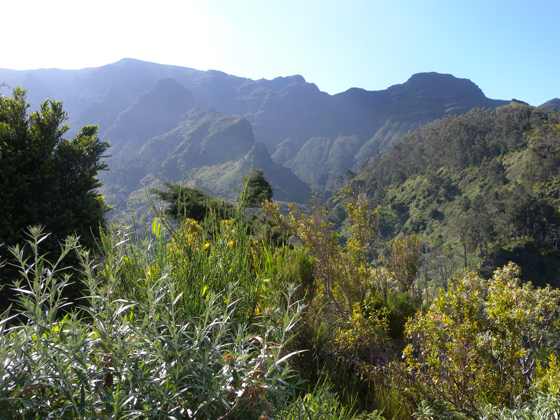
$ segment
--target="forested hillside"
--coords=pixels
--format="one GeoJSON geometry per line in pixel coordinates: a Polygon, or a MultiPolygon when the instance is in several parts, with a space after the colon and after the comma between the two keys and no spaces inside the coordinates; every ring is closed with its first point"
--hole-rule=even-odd
{"type": "MultiPolygon", "coordinates": [[[[515,261],[522,266],[522,277],[541,285],[547,283],[559,285],[560,256],[558,252],[560,229],[559,197],[560,175],[560,114],[554,110],[533,107],[517,102],[494,109],[474,109],[462,116],[447,116],[408,134],[383,157],[379,157],[350,182],[354,190],[366,193],[372,205],[383,207],[382,229],[388,239],[412,233],[422,234],[426,279],[443,283],[450,274],[463,267],[475,268],[486,277],[490,276],[495,268],[509,261],[515,261]]],[[[334,211],[331,219],[339,224],[341,217],[334,211]]]]}

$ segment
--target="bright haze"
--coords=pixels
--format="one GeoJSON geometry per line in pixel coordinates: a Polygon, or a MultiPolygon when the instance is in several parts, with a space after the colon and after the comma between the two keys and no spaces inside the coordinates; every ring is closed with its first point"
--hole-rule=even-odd
{"type": "Polygon", "coordinates": [[[537,105],[560,96],[558,20],[560,4],[557,0],[384,0],[161,0],[157,1],[103,0],[29,0],[4,2],[1,7],[3,40],[0,68],[24,70],[42,68],[76,69],[102,66],[126,57],[205,70],[214,69],[238,76],[256,79],[299,74],[332,95],[354,87],[377,91],[405,81],[414,73],[433,71],[470,79],[490,98],[509,100],[513,98],[537,105]]]}

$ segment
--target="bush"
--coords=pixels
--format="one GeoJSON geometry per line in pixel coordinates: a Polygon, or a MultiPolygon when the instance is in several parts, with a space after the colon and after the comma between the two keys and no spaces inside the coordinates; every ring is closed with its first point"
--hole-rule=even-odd
{"type": "MultiPolygon", "coordinates": [[[[56,259],[60,254],[59,242],[71,234],[80,235],[82,245],[92,248],[105,224],[105,216],[109,210],[98,189],[101,185],[97,177],[99,172],[107,168],[103,158],[110,144],[97,138],[97,126],[85,125],[72,140],[63,138],[70,128],[64,123],[67,118],[60,102],[47,100],[42,103],[37,111],[29,113],[25,90],[15,87],[12,98],[0,95],[0,204],[0,218],[3,222],[0,226],[0,261],[9,259],[8,247],[22,242],[25,238],[24,231],[28,226],[40,224],[45,226],[51,235],[42,243],[42,249],[56,259]]],[[[0,311],[5,311],[11,298],[12,278],[17,277],[17,272],[8,264],[0,269],[0,311]]],[[[65,296],[72,298],[80,297],[79,283],[65,287],[65,296]]],[[[67,261],[72,255],[67,255],[67,261]]]]}
{"type": "Polygon", "coordinates": [[[325,380],[316,384],[315,388],[309,393],[297,399],[284,410],[279,413],[278,420],[297,420],[301,419],[310,420],[356,420],[360,419],[367,420],[382,420],[383,418],[378,412],[374,412],[358,416],[350,409],[341,404],[337,395],[332,390],[332,384],[325,380]]]}
{"type": "MultiPolygon", "coordinates": [[[[506,408],[489,405],[480,408],[476,414],[476,418],[483,420],[535,420],[556,419],[560,417],[560,397],[548,394],[539,394],[532,400],[522,403],[516,408],[506,408]]],[[[413,417],[418,420],[430,420],[463,419],[466,417],[458,413],[448,412],[442,413],[440,409],[436,408],[423,402],[413,417]]]]}
{"type": "MultiPolygon", "coordinates": [[[[432,407],[440,407],[443,412],[460,412],[476,418],[477,409],[489,404],[498,407],[510,407],[532,398],[539,375],[538,366],[556,351],[560,344],[560,290],[548,288],[536,289],[530,284],[520,284],[518,267],[511,263],[495,272],[493,279],[485,280],[468,271],[459,274],[454,278],[446,291],[440,290],[440,294],[426,313],[420,313],[406,325],[406,334],[412,343],[404,351],[408,392],[418,401],[422,399],[429,401],[432,407]]],[[[555,369],[552,363],[548,369],[555,369]]]]}
{"type": "Polygon", "coordinates": [[[521,405],[520,407],[511,409],[505,408],[500,408],[493,406],[486,406],[480,410],[480,416],[481,420],[526,420],[549,419],[556,419],[560,418],[560,397],[546,394],[540,394],[532,400],[521,405]]]}
{"type": "MultiPolygon", "coordinates": [[[[19,303],[23,309],[14,319],[5,314],[0,322],[0,417],[7,419],[70,418],[182,418],[215,419],[225,417],[252,418],[256,415],[270,416],[284,408],[294,393],[294,376],[287,362],[291,354],[284,354],[283,349],[302,309],[300,304],[292,301],[293,290],[288,290],[284,307],[270,307],[259,314],[251,314],[250,322],[244,322],[243,292],[236,291],[236,284],[232,283],[220,294],[206,287],[198,291],[203,305],[199,313],[191,316],[181,307],[189,303],[183,299],[181,280],[171,275],[172,269],[143,280],[142,293],[125,294],[120,275],[111,267],[123,263],[130,272],[147,274],[150,267],[142,266],[143,258],[152,253],[140,243],[129,248],[130,256],[143,256],[126,260],[122,254],[105,254],[103,264],[94,265],[87,251],[78,249],[76,240],[69,240],[64,247],[64,255],[77,251],[81,260],[88,293],[82,308],[75,308],[62,317],[59,311],[66,303],[61,294],[70,281],[57,264],[50,265],[37,248],[45,236],[40,229],[32,228],[28,245],[32,251],[32,261],[25,259],[23,248],[16,247],[11,250],[18,260],[23,277],[18,283],[19,303]]],[[[109,250],[119,250],[121,245],[113,243],[109,250]]]]}

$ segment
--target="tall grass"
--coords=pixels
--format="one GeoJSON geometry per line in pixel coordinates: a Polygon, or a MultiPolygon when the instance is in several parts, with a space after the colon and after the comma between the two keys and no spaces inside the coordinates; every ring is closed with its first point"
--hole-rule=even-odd
{"type": "Polygon", "coordinates": [[[265,279],[255,276],[251,240],[240,221],[232,220],[216,221],[213,234],[204,229],[196,222],[190,219],[184,220],[174,227],[164,219],[155,218],[150,232],[141,236],[134,230],[113,226],[101,239],[105,264],[103,275],[108,282],[113,278],[120,278],[114,291],[119,297],[153,301],[152,284],[163,277],[170,277],[174,279],[175,292],[180,295],[177,316],[184,317],[200,315],[205,309],[204,300],[204,292],[222,293],[230,284],[235,282],[234,297],[242,300],[237,309],[243,308],[245,313],[254,313],[259,304],[263,305],[263,295],[266,289],[265,279]]]}
{"type": "Polygon", "coordinates": [[[308,393],[297,400],[286,409],[280,413],[279,420],[310,420],[314,419],[331,420],[344,420],[359,419],[380,420],[384,418],[376,411],[364,415],[356,416],[351,403],[350,408],[340,402],[339,396],[333,391],[333,387],[328,377],[316,383],[309,393],[308,393]]]}

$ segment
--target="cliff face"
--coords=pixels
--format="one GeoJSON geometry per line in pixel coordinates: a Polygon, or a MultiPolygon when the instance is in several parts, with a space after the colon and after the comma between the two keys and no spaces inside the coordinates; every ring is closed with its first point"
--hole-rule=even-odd
{"type": "Polygon", "coordinates": [[[194,97],[191,92],[171,78],[166,78],[158,81],[153,89],[146,93],[140,95],[136,101],[126,109],[119,113],[111,127],[103,133],[104,137],[118,147],[130,142],[141,143],[154,137],[168,132],[176,127],[188,111],[195,107],[194,97]]]}
{"type": "MultiPolygon", "coordinates": [[[[312,196],[309,187],[288,169],[274,162],[271,158],[265,145],[255,141],[251,124],[244,117],[225,115],[213,109],[204,111],[194,108],[185,113],[175,127],[166,133],[144,140],[138,137],[133,141],[124,142],[116,138],[118,152],[108,159],[108,164],[111,170],[101,175],[100,179],[104,184],[103,191],[120,211],[124,209],[131,196],[142,196],[142,191],[147,187],[155,187],[165,182],[183,182],[229,200],[235,200],[243,178],[252,167],[262,169],[275,191],[275,199],[305,203],[312,196]]],[[[127,115],[127,121],[134,123],[134,108],[127,115]]],[[[107,135],[113,134],[115,130],[107,130],[107,135]]]]}

